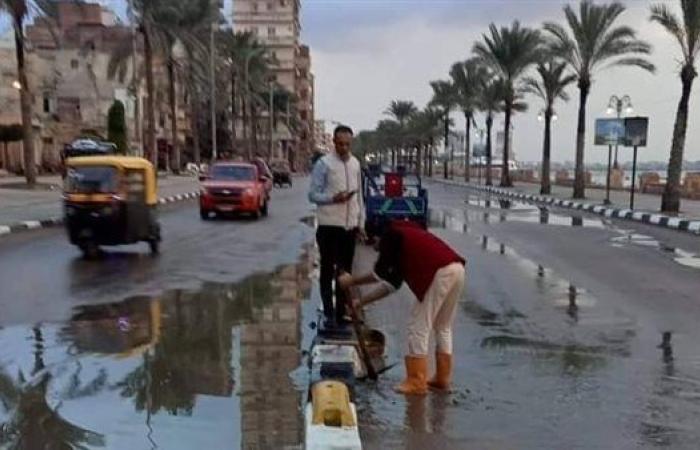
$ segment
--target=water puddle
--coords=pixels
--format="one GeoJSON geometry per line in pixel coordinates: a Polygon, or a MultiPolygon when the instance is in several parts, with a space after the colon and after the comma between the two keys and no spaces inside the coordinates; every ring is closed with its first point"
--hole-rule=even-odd
{"type": "Polygon", "coordinates": [[[168,448],[290,448],[302,443],[303,425],[300,407],[303,391],[292,383],[290,375],[301,363],[300,335],[302,299],[308,296],[310,261],[305,255],[298,264],[282,266],[273,272],[252,275],[235,284],[206,283],[197,291],[170,291],[156,297],[133,297],[117,303],[81,305],[65,323],[44,323],[0,329],[0,442],[12,448],[168,448]]]}
{"type": "Polygon", "coordinates": [[[637,233],[627,230],[619,230],[623,235],[612,238],[610,242],[612,246],[620,248],[627,246],[635,246],[649,248],[657,250],[677,263],[690,268],[700,269],[700,255],[675,247],[671,246],[659,241],[651,236],[637,233]]]}
{"type": "Polygon", "coordinates": [[[487,224],[494,224],[508,222],[519,222],[553,226],[593,228],[603,229],[610,227],[610,222],[600,218],[587,218],[581,215],[575,215],[571,216],[552,213],[548,207],[534,205],[514,200],[500,199],[493,200],[475,195],[467,195],[466,205],[477,208],[468,208],[465,214],[467,221],[480,222],[487,224]]]}

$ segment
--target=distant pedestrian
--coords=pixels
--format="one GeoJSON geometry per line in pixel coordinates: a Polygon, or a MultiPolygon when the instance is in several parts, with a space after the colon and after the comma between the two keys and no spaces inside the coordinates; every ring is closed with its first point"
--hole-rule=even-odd
{"type": "Polygon", "coordinates": [[[462,296],[465,280],[465,260],[443,241],[431,233],[410,222],[393,222],[381,237],[378,244],[379,254],[372,273],[355,277],[345,273],[338,279],[342,288],[358,285],[381,283],[379,287],[361,298],[351,300],[357,309],[386,297],[398,289],[405,282],[419,300],[413,305],[407,327],[408,354],[405,358],[406,379],[394,389],[402,394],[426,394],[428,386],[442,390],[449,389],[452,370],[452,328],[458,300],[462,296]],[[427,381],[427,360],[430,332],[435,333],[436,349],[436,374],[431,380],[427,381]]]}
{"type": "Polygon", "coordinates": [[[316,236],[320,254],[320,289],[327,326],[333,327],[346,322],[345,311],[345,298],[343,290],[335,288],[335,305],[333,301],[333,281],[340,271],[352,271],[356,240],[359,235],[364,236],[364,207],[361,190],[361,169],[359,161],[351,154],[353,132],[351,128],[342,125],[335,128],[333,136],[334,150],[321,158],[314,164],[309,195],[309,200],[317,205],[317,217],[318,227],[316,236]]]}

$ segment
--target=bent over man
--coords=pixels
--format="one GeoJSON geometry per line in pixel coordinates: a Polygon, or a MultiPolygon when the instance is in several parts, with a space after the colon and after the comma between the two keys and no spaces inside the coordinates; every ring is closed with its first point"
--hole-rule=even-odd
{"type": "Polygon", "coordinates": [[[407,327],[408,354],[405,358],[406,379],[394,389],[403,394],[426,394],[428,386],[442,390],[449,389],[452,369],[452,328],[458,300],[461,296],[465,281],[465,260],[444,242],[434,235],[411,223],[405,222],[393,222],[378,242],[379,255],[372,273],[357,277],[345,273],[338,279],[342,287],[381,282],[380,286],[372,292],[358,299],[352,299],[355,307],[361,307],[385,297],[396,290],[405,282],[417,298],[417,302],[413,305],[407,327]],[[427,360],[430,331],[435,333],[436,347],[436,374],[431,380],[427,380],[427,360]]]}

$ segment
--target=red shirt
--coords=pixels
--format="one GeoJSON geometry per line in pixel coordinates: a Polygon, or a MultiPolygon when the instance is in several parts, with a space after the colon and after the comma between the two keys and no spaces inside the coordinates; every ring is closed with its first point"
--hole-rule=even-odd
{"type": "Polygon", "coordinates": [[[460,263],[464,265],[466,261],[443,241],[431,233],[411,224],[393,224],[386,232],[380,241],[379,257],[375,266],[375,274],[398,289],[404,281],[406,282],[419,301],[422,301],[434,278],[437,271],[453,263],[460,263]]]}

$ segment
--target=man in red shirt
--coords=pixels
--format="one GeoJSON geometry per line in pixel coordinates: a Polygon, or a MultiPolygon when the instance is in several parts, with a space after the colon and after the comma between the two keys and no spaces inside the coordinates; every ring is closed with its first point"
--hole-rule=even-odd
{"type": "Polygon", "coordinates": [[[405,358],[407,378],[394,389],[403,394],[426,394],[428,386],[442,390],[449,390],[452,368],[452,325],[455,315],[457,302],[463,291],[465,280],[465,260],[444,242],[432,234],[409,222],[396,222],[391,224],[378,243],[379,255],[372,273],[356,277],[346,273],[338,277],[341,287],[346,287],[376,283],[382,283],[378,288],[358,299],[351,299],[357,309],[388,296],[405,282],[416,296],[418,301],[413,306],[408,325],[408,354],[405,358]],[[435,332],[436,346],[436,374],[431,380],[427,381],[427,359],[430,331],[435,332]]]}

